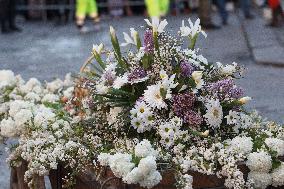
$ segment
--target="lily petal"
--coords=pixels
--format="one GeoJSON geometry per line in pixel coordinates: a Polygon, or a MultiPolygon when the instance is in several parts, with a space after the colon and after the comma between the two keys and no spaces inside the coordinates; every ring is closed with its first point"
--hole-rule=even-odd
{"type": "Polygon", "coordinates": [[[163,20],[163,22],[162,20],[158,27],[158,32],[160,33],[164,32],[165,27],[169,24],[168,23],[167,20],[163,20]]]}

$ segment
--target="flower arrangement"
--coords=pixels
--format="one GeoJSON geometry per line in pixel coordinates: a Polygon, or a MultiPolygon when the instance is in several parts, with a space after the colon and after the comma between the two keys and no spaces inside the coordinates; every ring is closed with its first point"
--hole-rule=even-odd
{"type": "Polygon", "coordinates": [[[224,185],[228,188],[242,189],[247,188],[265,188],[269,186],[280,187],[284,185],[284,163],[278,158],[284,155],[284,130],[281,126],[263,119],[255,112],[247,112],[243,106],[252,98],[244,96],[244,90],[236,85],[236,80],[242,77],[243,68],[235,63],[227,65],[208,62],[206,58],[199,54],[200,50],[194,47],[200,34],[206,37],[206,33],[202,29],[198,19],[194,24],[189,18],[187,26],[183,20],[177,36],[165,30],[168,23],[157,19],[150,21],[146,19],[147,27],[142,38],[134,28],[130,28],[130,34],[124,33],[125,43],[119,43],[115,30],[110,26],[110,34],[112,49],[105,48],[103,44],[93,46],[92,55],[82,68],[79,83],[71,82],[69,75],[64,82],[58,79],[44,86],[34,78],[26,82],[10,71],[2,70],[0,76],[1,103],[0,108],[0,130],[3,137],[19,137],[19,143],[12,151],[8,159],[11,165],[18,165],[19,161],[25,160],[29,163],[25,178],[30,181],[34,175],[48,175],[50,170],[56,169],[59,163],[68,164],[71,169],[67,188],[74,184],[72,178],[88,165],[98,170],[106,167],[126,184],[136,184],[144,188],[151,188],[158,185],[163,179],[164,170],[170,170],[175,174],[176,188],[191,189],[194,178],[189,172],[196,172],[206,175],[214,175],[225,180],[224,185]],[[240,167],[242,162],[250,171],[247,177],[240,167]],[[75,87],[81,88],[84,92],[81,96],[77,94],[75,87]],[[124,52],[126,46],[131,48],[124,52]]]}
{"type": "Polygon", "coordinates": [[[161,166],[166,164],[168,168],[175,170],[177,180],[176,185],[180,188],[192,188],[193,179],[187,172],[192,171],[225,178],[225,186],[229,188],[248,188],[252,187],[265,188],[271,184],[277,186],[282,185],[272,177],[274,171],[280,169],[282,163],[276,158],[283,155],[283,128],[275,125],[264,124],[256,113],[247,113],[243,106],[252,98],[244,96],[243,89],[237,86],[235,80],[242,76],[243,68],[234,63],[230,65],[217,64],[210,63],[202,55],[198,54],[199,49],[195,49],[195,44],[200,33],[206,38],[205,32],[201,29],[199,18],[194,24],[189,18],[187,26],[183,20],[178,35],[173,35],[165,30],[167,24],[166,20],[160,21],[156,19],[150,21],[146,19],[148,27],[144,33],[144,38],[140,38],[139,34],[134,28],[130,28],[130,34],[124,33],[125,42],[120,45],[114,29],[110,27],[110,33],[113,49],[107,51],[102,44],[93,46],[92,57],[97,63],[88,69],[85,84],[92,102],[91,114],[92,124],[96,129],[96,136],[102,139],[102,144],[96,149],[98,156],[94,161],[95,166],[108,166],[117,178],[121,178],[126,184],[138,184],[142,187],[151,188],[159,184],[162,178],[161,166]],[[251,171],[247,181],[237,164],[245,162],[251,171]],[[122,54],[124,46],[129,46],[130,50],[122,54]],[[264,161],[256,161],[260,159],[264,161]]]}
{"type": "Polygon", "coordinates": [[[67,189],[72,184],[74,175],[79,172],[88,164],[91,151],[80,138],[84,138],[84,141],[92,141],[92,146],[95,141],[91,134],[81,130],[75,119],[72,119],[63,107],[64,103],[73,96],[74,86],[74,82],[70,74],[67,74],[64,81],[59,79],[43,84],[35,78],[31,78],[26,83],[19,75],[15,76],[13,72],[9,70],[0,70],[1,79],[0,82],[1,99],[0,110],[0,135],[3,141],[10,138],[18,138],[18,144],[12,145],[10,149],[11,152],[7,160],[11,167],[16,167],[21,165],[24,161],[28,163],[28,169],[25,173],[25,179],[31,188],[35,186],[35,179],[39,179],[34,176],[43,176],[48,175],[51,170],[57,169],[59,163],[63,163],[71,168],[69,181],[66,185],[67,189]]]}

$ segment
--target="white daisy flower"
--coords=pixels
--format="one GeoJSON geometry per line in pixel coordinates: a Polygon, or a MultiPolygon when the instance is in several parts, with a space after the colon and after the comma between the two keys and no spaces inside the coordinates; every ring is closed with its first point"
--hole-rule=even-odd
{"type": "Polygon", "coordinates": [[[208,125],[215,128],[220,126],[222,122],[223,118],[223,114],[222,107],[218,99],[216,100],[210,99],[205,105],[207,110],[205,115],[204,116],[205,119],[208,125]]]}
{"type": "Polygon", "coordinates": [[[236,124],[238,123],[240,118],[239,114],[240,113],[232,110],[230,110],[228,115],[225,117],[227,120],[227,124],[232,125],[236,124]]]}
{"type": "Polygon", "coordinates": [[[147,87],[147,90],[145,90],[144,95],[145,100],[151,107],[160,109],[165,108],[167,108],[167,105],[164,100],[163,94],[160,92],[165,90],[162,85],[158,84],[156,85],[152,85],[147,87]]]}
{"type": "Polygon", "coordinates": [[[136,129],[138,133],[143,133],[143,132],[151,130],[152,128],[153,122],[154,124],[153,114],[149,106],[143,101],[137,101],[135,106],[131,111],[130,109],[131,117],[131,122],[132,126],[136,129]]]}

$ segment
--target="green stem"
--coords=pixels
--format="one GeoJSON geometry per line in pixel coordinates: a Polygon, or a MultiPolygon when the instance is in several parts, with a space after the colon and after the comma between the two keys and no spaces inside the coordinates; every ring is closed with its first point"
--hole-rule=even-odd
{"type": "Polygon", "coordinates": [[[140,38],[138,34],[136,39],[137,41],[137,46],[138,52],[141,47],[142,47],[142,43],[140,38]]]}
{"type": "Polygon", "coordinates": [[[113,36],[111,34],[111,42],[113,46],[113,48],[115,52],[115,56],[118,62],[122,68],[128,69],[127,63],[123,60],[120,48],[116,34],[115,36],[113,36]]]}
{"type": "Polygon", "coordinates": [[[194,50],[198,36],[198,34],[197,34],[192,38],[193,37],[189,37],[191,42],[190,43],[189,49],[190,48],[192,50],[194,50]]]}
{"type": "Polygon", "coordinates": [[[155,50],[159,51],[158,52],[158,56],[160,57],[159,45],[158,38],[158,32],[154,32],[153,36],[154,38],[154,44],[155,50]]]}
{"type": "Polygon", "coordinates": [[[101,67],[101,68],[105,69],[106,66],[102,60],[100,55],[99,54],[95,52],[94,55],[94,57],[98,63],[101,67]]]}

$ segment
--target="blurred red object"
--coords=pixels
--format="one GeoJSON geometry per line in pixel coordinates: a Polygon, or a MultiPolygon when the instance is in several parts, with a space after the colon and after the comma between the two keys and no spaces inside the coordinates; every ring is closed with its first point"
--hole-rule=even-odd
{"type": "Polygon", "coordinates": [[[268,2],[269,6],[273,9],[277,8],[280,4],[280,0],[269,0],[268,2]]]}

